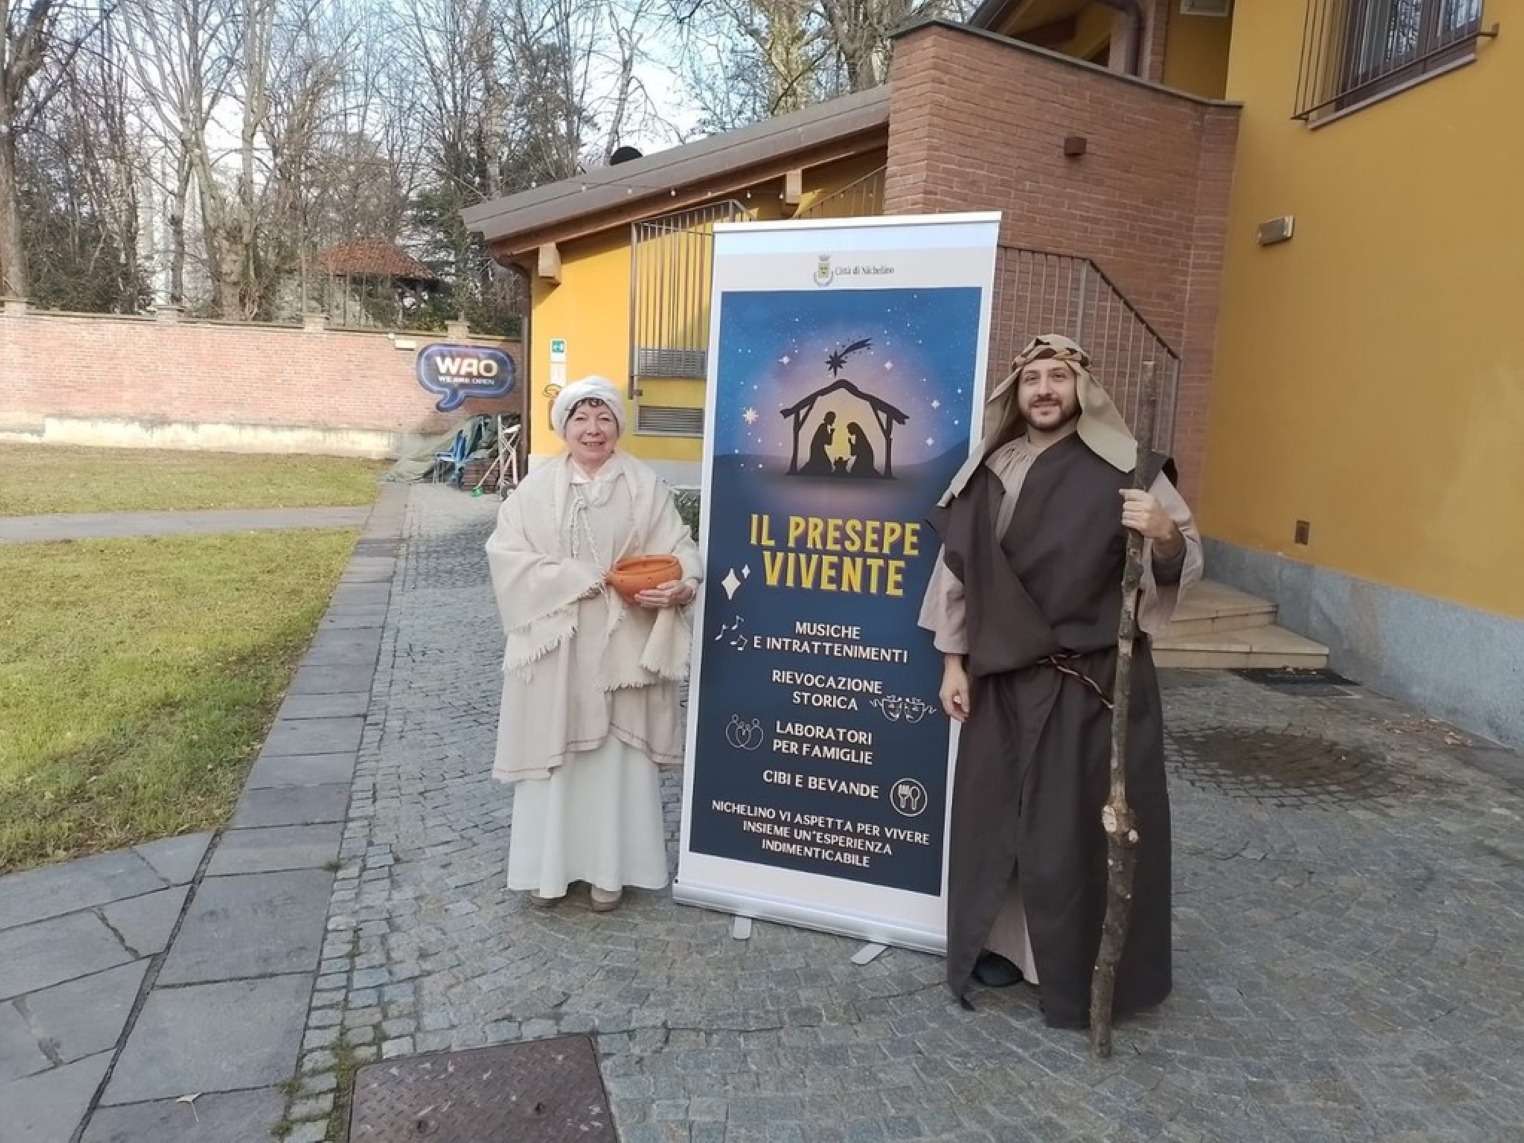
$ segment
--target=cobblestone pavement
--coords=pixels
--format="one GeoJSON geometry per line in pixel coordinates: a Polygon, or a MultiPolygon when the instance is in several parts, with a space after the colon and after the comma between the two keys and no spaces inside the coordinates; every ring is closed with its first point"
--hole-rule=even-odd
{"type": "MultiPolygon", "coordinates": [[[[1224,672],[1167,678],[1175,832],[1176,993],[1159,1011],[1119,1027],[1116,1058],[1092,1064],[1082,1035],[1043,1027],[1031,989],[977,995],[978,1012],[962,1012],[943,990],[940,960],[895,949],[857,968],[851,941],[759,922],[751,941],[732,941],[728,917],[674,905],[666,893],[634,893],[617,912],[591,914],[584,896],[540,912],[503,887],[512,793],[488,779],[499,695],[501,642],[481,552],[496,503],[420,487],[409,502],[404,551],[362,745],[323,961],[306,1036],[297,1119],[328,1110],[341,1035],[359,1060],[592,1031],[623,1140],[919,1139],[1516,1140],[1524,1130],[1524,877],[1524,759],[1477,743],[1363,690],[1277,688],[1224,672]]],[[[678,787],[673,775],[665,788],[675,846],[678,787]]],[[[292,1139],[323,1139],[322,1126],[310,1121],[292,1139]]]]}

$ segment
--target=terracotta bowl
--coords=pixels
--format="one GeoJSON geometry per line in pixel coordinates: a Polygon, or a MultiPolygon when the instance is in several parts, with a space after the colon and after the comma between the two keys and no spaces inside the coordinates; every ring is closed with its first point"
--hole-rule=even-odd
{"type": "Polygon", "coordinates": [[[639,593],[682,578],[681,565],[678,559],[671,555],[649,555],[632,557],[618,561],[608,574],[608,582],[626,601],[633,602],[639,593]]]}

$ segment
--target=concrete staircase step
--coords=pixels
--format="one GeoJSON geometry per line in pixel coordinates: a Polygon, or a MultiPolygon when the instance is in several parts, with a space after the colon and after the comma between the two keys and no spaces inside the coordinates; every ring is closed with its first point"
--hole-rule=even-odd
{"type": "Polygon", "coordinates": [[[1262,625],[1242,629],[1183,635],[1168,633],[1155,641],[1153,656],[1157,667],[1207,669],[1280,668],[1322,669],[1328,665],[1328,647],[1277,626],[1262,625]]]}
{"type": "Polygon", "coordinates": [[[1229,630],[1270,626],[1276,622],[1277,606],[1272,602],[1212,581],[1203,581],[1195,586],[1187,595],[1165,633],[1167,637],[1200,635],[1229,630]]]}

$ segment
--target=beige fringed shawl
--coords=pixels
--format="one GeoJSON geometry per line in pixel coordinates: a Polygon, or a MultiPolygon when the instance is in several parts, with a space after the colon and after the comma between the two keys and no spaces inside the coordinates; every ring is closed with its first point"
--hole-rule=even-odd
{"type": "Polygon", "coordinates": [[[665,484],[642,462],[617,452],[590,481],[564,455],[535,469],[500,509],[496,528],[486,547],[493,586],[506,636],[503,697],[493,777],[507,781],[542,777],[576,753],[596,749],[612,735],[662,765],[680,762],[683,754],[678,688],[687,671],[691,634],[686,609],[651,610],[629,605],[603,583],[607,567],[626,556],[671,553],[680,560],[685,578],[701,577],[699,554],[665,484]]]}

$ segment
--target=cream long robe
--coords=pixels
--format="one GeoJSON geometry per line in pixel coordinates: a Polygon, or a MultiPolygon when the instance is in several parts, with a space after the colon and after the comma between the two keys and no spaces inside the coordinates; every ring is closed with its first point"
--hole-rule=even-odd
{"type": "Polygon", "coordinates": [[[500,509],[496,528],[486,547],[493,586],[506,634],[503,690],[494,777],[507,781],[543,777],[579,753],[598,749],[612,736],[658,764],[677,764],[683,754],[678,687],[688,668],[690,631],[685,609],[650,610],[628,605],[602,582],[607,568],[627,555],[676,554],[688,580],[701,578],[700,556],[666,486],[639,460],[617,451],[590,480],[565,455],[535,469],[500,509]]]}
{"type": "MultiPolygon", "coordinates": [[[[1161,473],[1149,489],[1181,531],[1185,541],[1177,582],[1158,583],[1151,541],[1146,541],[1138,622],[1142,631],[1155,636],[1169,623],[1181,598],[1202,576],[1204,564],[1200,537],[1188,506],[1173,485],[1161,473]]],[[[919,625],[933,632],[935,646],[946,655],[968,653],[963,585],[939,556],[920,611],[919,625]]],[[[992,928],[987,946],[1016,963],[1029,983],[1037,983],[1038,976],[1019,891],[1013,879],[1004,905],[992,928]]],[[[1010,524],[1025,477],[1041,451],[1023,435],[994,450],[984,462],[1002,482],[1004,493],[996,524],[997,534],[1003,535],[1010,524]]],[[[1118,517],[1123,507],[1119,497],[1118,517]]]]}

